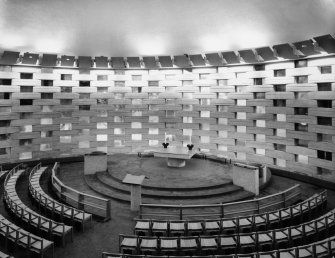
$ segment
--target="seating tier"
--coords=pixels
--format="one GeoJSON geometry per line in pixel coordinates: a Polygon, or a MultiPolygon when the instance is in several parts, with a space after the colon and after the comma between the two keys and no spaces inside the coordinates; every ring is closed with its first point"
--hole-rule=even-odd
{"type": "Polygon", "coordinates": [[[182,253],[201,254],[205,254],[209,251],[216,253],[230,254],[233,253],[248,253],[258,251],[271,250],[281,248],[287,248],[295,246],[307,244],[331,236],[335,229],[335,209],[315,219],[295,226],[259,232],[241,233],[226,235],[193,236],[163,237],[130,236],[120,235],[120,251],[136,254],[150,253],[155,254],[169,254],[176,255],[182,253]]]}
{"type": "Polygon", "coordinates": [[[207,220],[164,220],[142,219],[136,219],[136,224],[134,230],[135,234],[140,235],[161,235],[165,236],[180,235],[188,235],[193,231],[188,229],[197,225],[197,233],[206,235],[207,234],[216,234],[240,232],[246,232],[264,230],[279,228],[285,226],[301,223],[317,216],[326,208],[327,200],[327,194],[326,190],[316,195],[314,195],[302,202],[295,205],[270,212],[245,216],[230,218],[222,218],[207,220]]]}
{"type": "Polygon", "coordinates": [[[92,224],[92,215],[83,211],[61,203],[55,200],[45,193],[43,189],[41,188],[40,183],[41,176],[47,171],[47,167],[43,167],[39,164],[35,167],[34,167],[30,173],[29,180],[29,190],[30,194],[34,201],[34,202],[38,207],[40,211],[44,211],[46,213],[50,213],[53,219],[55,216],[59,217],[62,222],[68,222],[73,226],[74,222],[79,223],[84,231],[85,225],[86,223],[92,224]]]}
{"type": "Polygon", "coordinates": [[[16,191],[15,187],[18,179],[25,171],[24,169],[20,169],[14,170],[7,174],[5,181],[4,198],[5,203],[9,211],[17,218],[19,222],[25,225],[28,229],[34,228],[38,234],[46,234],[51,240],[54,237],[60,237],[62,241],[63,247],[65,244],[65,240],[68,235],[71,237],[71,242],[73,239],[73,228],[62,223],[57,222],[53,220],[47,218],[37,213],[24,204],[19,197],[16,191]]]}
{"type": "MultiPolygon", "coordinates": [[[[201,256],[203,258],[240,258],[245,257],[252,258],[275,258],[279,257],[292,258],[304,257],[305,258],[327,258],[334,257],[335,251],[335,236],[319,241],[314,242],[309,244],[285,249],[278,249],[270,251],[262,252],[257,252],[246,254],[215,255],[201,256]]],[[[102,252],[102,258],[157,258],[157,256],[145,255],[133,255],[117,253],[102,252]]],[[[160,256],[160,258],[171,258],[174,256],[160,256]]],[[[191,256],[181,256],[184,258],[191,258],[191,256]]],[[[200,256],[192,256],[192,258],[200,258],[200,256]]]]}
{"type": "MultiPolygon", "coordinates": [[[[21,228],[14,224],[9,221],[0,214],[0,234],[4,237],[6,247],[8,244],[8,242],[13,242],[16,246],[20,246],[26,249],[39,254],[40,254],[42,258],[44,254],[47,250],[52,249],[52,255],[53,253],[54,243],[30,233],[21,228]]],[[[8,255],[3,257],[9,257],[8,255]]]]}

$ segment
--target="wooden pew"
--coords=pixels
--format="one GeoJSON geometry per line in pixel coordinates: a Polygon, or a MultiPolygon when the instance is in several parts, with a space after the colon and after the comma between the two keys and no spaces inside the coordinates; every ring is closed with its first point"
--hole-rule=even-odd
{"type": "Polygon", "coordinates": [[[41,167],[41,162],[32,169],[29,175],[29,192],[35,203],[39,209],[39,211],[44,211],[45,214],[50,214],[53,219],[57,216],[61,222],[69,223],[70,225],[74,225],[74,223],[79,223],[84,232],[85,224],[88,224],[92,225],[92,215],[83,211],[61,203],[57,201],[52,198],[41,188],[40,184],[40,180],[43,174],[47,171],[48,167],[41,167]]]}
{"type": "Polygon", "coordinates": [[[136,223],[134,230],[135,234],[150,235],[155,235],[159,234],[164,236],[181,235],[188,235],[193,231],[189,229],[189,225],[196,223],[201,225],[201,229],[198,229],[197,232],[203,234],[219,234],[228,233],[247,232],[280,228],[290,225],[295,225],[311,219],[317,216],[326,208],[327,200],[327,191],[325,190],[320,193],[312,196],[300,203],[273,211],[264,213],[238,217],[198,220],[175,220],[171,221],[167,220],[139,219],[135,219],[136,223]]]}
{"type": "MultiPolygon", "coordinates": [[[[325,214],[313,220],[294,226],[258,232],[241,233],[239,232],[233,234],[206,236],[199,235],[193,236],[178,236],[179,242],[177,250],[170,250],[173,255],[182,254],[189,252],[193,255],[198,255],[210,250],[216,253],[221,253],[229,255],[233,253],[248,253],[287,248],[297,245],[303,245],[331,236],[335,231],[335,208],[325,214]],[[198,245],[187,246],[190,241],[196,242],[198,245]],[[213,238],[217,244],[217,246],[214,245],[213,238]],[[184,247],[181,243],[185,243],[184,247]],[[212,244],[207,245],[209,242],[212,244]]],[[[139,236],[133,235],[129,236],[125,235],[120,235],[119,243],[120,247],[120,251],[129,249],[131,254],[144,254],[144,252],[149,250],[147,246],[142,246],[143,239],[151,239],[151,242],[157,241],[155,245],[150,246],[150,253],[155,254],[160,254],[167,251],[161,249],[161,238],[166,242],[177,239],[175,237],[139,236]]]]}
{"type": "Polygon", "coordinates": [[[14,244],[15,246],[19,246],[27,250],[39,254],[43,258],[45,254],[50,249],[52,252],[52,258],[54,255],[54,243],[52,242],[34,235],[17,226],[9,221],[0,214],[0,234],[5,240],[5,246],[7,247],[10,242],[14,244]]]}
{"type": "MultiPolygon", "coordinates": [[[[194,255],[190,256],[168,256],[170,258],[248,258],[279,258],[283,257],[288,258],[327,258],[334,257],[335,253],[335,236],[331,237],[323,240],[310,243],[310,244],[299,246],[283,249],[277,249],[269,251],[261,252],[256,252],[244,254],[238,253],[234,253],[226,255],[216,255],[198,256],[194,255]]],[[[126,254],[116,253],[102,252],[102,258],[157,258],[157,256],[145,255],[132,255],[126,254]]],[[[167,256],[159,256],[161,258],[167,258],[167,256]]]]}
{"type": "Polygon", "coordinates": [[[54,237],[60,237],[63,247],[65,244],[66,236],[70,236],[72,242],[73,240],[73,228],[62,223],[57,222],[49,219],[39,214],[32,210],[22,202],[17,194],[15,187],[18,179],[25,171],[25,169],[21,169],[21,167],[16,167],[7,174],[5,179],[4,186],[4,201],[8,210],[14,215],[19,223],[26,226],[29,230],[34,229],[39,234],[46,233],[51,240],[54,237]]]}

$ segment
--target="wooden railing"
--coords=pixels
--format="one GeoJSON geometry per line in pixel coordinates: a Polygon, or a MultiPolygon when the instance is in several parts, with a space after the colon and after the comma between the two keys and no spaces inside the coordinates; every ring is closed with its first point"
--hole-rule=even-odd
{"type": "Polygon", "coordinates": [[[6,185],[11,176],[13,175],[19,170],[23,168],[23,163],[21,163],[17,165],[8,172],[4,181],[4,185],[6,185]]]}
{"type": "Polygon", "coordinates": [[[78,191],[70,187],[65,185],[57,176],[59,172],[59,164],[57,161],[52,168],[52,185],[55,192],[60,199],[66,203],[78,209],[83,210],[94,215],[98,216],[102,218],[106,221],[111,218],[111,200],[102,198],[84,193],[78,191]]]}
{"type": "Polygon", "coordinates": [[[173,205],[151,204],[141,204],[139,214],[140,218],[159,218],[166,217],[172,219],[208,218],[218,218],[240,216],[251,214],[256,214],[281,208],[286,207],[300,200],[301,198],[301,192],[300,185],[298,184],[282,192],[256,199],[237,202],[219,204],[197,205],[173,205]]]}

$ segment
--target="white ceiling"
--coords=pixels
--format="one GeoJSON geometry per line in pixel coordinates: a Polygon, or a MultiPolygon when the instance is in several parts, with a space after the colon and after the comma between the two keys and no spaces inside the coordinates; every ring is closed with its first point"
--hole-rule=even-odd
{"type": "Polygon", "coordinates": [[[171,55],[188,53],[193,54],[242,49],[299,41],[326,34],[333,34],[335,30],[335,0],[156,0],[0,0],[0,51],[6,50],[25,51],[40,53],[52,53],[72,55],[113,56],[171,55]]]}

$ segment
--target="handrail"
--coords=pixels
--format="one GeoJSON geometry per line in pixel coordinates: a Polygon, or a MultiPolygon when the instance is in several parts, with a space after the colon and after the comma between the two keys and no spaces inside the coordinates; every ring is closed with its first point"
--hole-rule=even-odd
{"type": "Polygon", "coordinates": [[[53,188],[56,193],[58,197],[66,203],[79,209],[98,216],[103,217],[105,221],[111,219],[111,200],[81,192],[70,187],[65,185],[57,176],[59,169],[59,164],[57,161],[52,168],[52,175],[51,179],[53,188]]]}
{"type": "Polygon", "coordinates": [[[23,167],[23,163],[21,163],[17,165],[8,172],[6,176],[4,181],[4,185],[6,185],[11,176],[15,174],[17,171],[23,167]]]}
{"type": "MultiPolygon", "coordinates": [[[[285,228],[274,229],[257,232],[241,233],[239,232],[231,234],[221,234],[206,236],[201,235],[191,236],[169,236],[163,238],[168,240],[177,239],[193,239],[195,240],[209,237],[217,239],[216,243],[219,243],[221,237],[226,237],[236,239],[237,246],[234,252],[243,252],[243,248],[240,244],[240,237],[248,236],[252,240],[254,245],[258,245],[258,235],[266,235],[270,237],[272,242],[275,243],[277,239],[277,233],[281,233],[287,236],[284,241],[288,244],[295,240],[305,241],[304,243],[310,242],[316,236],[318,236],[321,230],[325,230],[325,236],[327,237],[331,236],[330,230],[334,225],[335,213],[335,209],[333,209],[321,216],[314,219],[314,220],[305,222],[297,225],[284,227],[285,228]],[[299,233],[293,236],[292,233],[294,230],[299,233]],[[306,232],[308,227],[313,229],[309,232],[306,232]],[[305,237],[307,236],[312,238],[305,237]]],[[[141,246],[139,244],[141,243],[140,239],[148,239],[148,238],[160,241],[161,238],[158,236],[147,236],[129,235],[119,234],[119,247],[122,251],[122,239],[127,238],[137,239],[138,252],[142,251],[141,250],[141,246]]],[[[159,249],[159,244],[157,244],[155,248],[159,249]]],[[[282,238],[278,238],[278,240],[282,241],[282,238]]],[[[201,241],[195,241],[199,243],[201,241]]]]}
{"type": "Polygon", "coordinates": [[[82,229],[84,232],[85,225],[85,221],[89,221],[91,227],[92,223],[92,214],[86,213],[86,212],[65,204],[59,202],[52,198],[44,192],[40,185],[39,181],[43,173],[47,171],[47,167],[45,167],[43,171],[39,174],[36,173],[41,170],[41,164],[36,165],[31,171],[29,175],[29,190],[32,197],[35,201],[38,206],[39,210],[47,214],[47,210],[51,210],[50,211],[53,217],[55,213],[60,217],[62,223],[65,218],[69,218],[73,221],[81,222],[79,223],[82,225],[82,229]],[[38,179],[38,183],[34,182],[35,178],[38,179]],[[43,209],[40,207],[43,206],[43,209]]]}
{"type": "MultiPolygon", "coordinates": [[[[25,223],[29,225],[29,227],[33,226],[39,231],[46,231],[51,239],[54,236],[61,236],[63,247],[65,244],[65,238],[67,234],[71,234],[71,241],[73,236],[73,229],[71,226],[67,226],[63,223],[57,222],[53,220],[43,216],[35,212],[28,207],[21,201],[16,192],[11,190],[15,185],[18,179],[27,170],[23,170],[23,171],[18,177],[14,178],[14,174],[19,173],[19,169],[21,168],[20,164],[10,171],[5,180],[4,199],[7,206],[13,213],[17,218],[20,218],[20,223],[25,223]]],[[[40,164],[35,166],[36,168],[40,166],[40,164]]]]}
{"type": "MultiPolygon", "coordinates": [[[[295,222],[297,221],[301,222],[310,220],[311,218],[316,216],[320,211],[325,209],[327,200],[327,190],[323,190],[323,191],[317,194],[312,196],[297,204],[287,207],[264,213],[241,216],[226,218],[205,219],[199,220],[200,219],[179,220],[180,223],[185,223],[184,231],[187,235],[187,228],[188,223],[201,223],[203,228],[203,232],[206,232],[206,221],[215,222],[219,225],[218,233],[224,228],[224,224],[221,222],[228,221],[233,221],[235,224],[235,232],[240,232],[240,221],[248,221],[247,223],[243,222],[242,228],[252,228],[253,232],[259,231],[256,226],[260,224],[255,218],[260,217],[264,219],[265,227],[271,226],[272,220],[280,225],[285,221],[289,220],[291,226],[296,225],[295,222]],[[298,213],[295,213],[296,209],[300,209],[298,213]],[[300,219],[295,220],[296,218],[300,219]]],[[[141,232],[145,232],[149,236],[153,234],[153,229],[152,231],[153,224],[157,222],[166,224],[166,235],[169,235],[169,224],[177,221],[177,220],[168,220],[146,219],[135,219],[136,222],[142,222],[144,221],[149,223],[148,226],[142,227],[135,227],[135,231],[141,232]]],[[[281,226],[276,227],[271,227],[272,229],[276,228],[280,228],[281,226]]]]}
{"type": "Polygon", "coordinates": [[[29,180],[28,181],[30,182],[32,177],[36,172],[36,171],[40,169],[42,164],[40,163],[42,162],[39,163],[32,168],[29,174],[29,180]]]}
{"type": "MultiPolygon", "coordinates": [[[[37,249],[39,253],[43,254],[49,247],[52,248],[52,258],[54,255],[54,242],[53,242],[41,237],[39,237],[25,230],[20,227],[13,224],[5,218],[0,214],[0,224],[1,226],[5,226],[5,231],[9,233],[9,229],[17,233],[10,238],[6,238],[5,242],[6,241],[10,240],[16,244],[17,246],[18,242],[20,242],[24,244],[28,250],[32,248],[37,249]],[[37,242],[41,244],[36,245],[33,247],[29,244],[33,242],[37,242]],[[19,237],[20,233],[23,237],[19,237]]],[[[7,257],[11,257],[13,256],[9,256],[7,257]]]]}
{"type": "Polygon", "coordinates": [[[270,209],[273,207],[286,207],[293,203],[297,201],[301,198],[301,188],[299,184],[296,185],[278,193],[255,199],[228,203],[215,204],[193,205],[188,205],[150,204],[140,204],[140,210],[139,215],[141,219],[145,216],[172,217],[178,216],[180,220],[188,217],[217,216],[224,217],[228,217],[235,214],[243,214],[247,213],[256,214],[261,212],[261,211],[270,209]],[[166,212],[144,212],[145,209],[162,209],[166,212]],[[204,212],[200,210],[206,208],[218,208],[212,212],[208,210],[204,212]],[[185,209],[194,209],[194,213],[185,213],[185,209]],[[274,199],[272,203],[270,199],[274,199]]]}

